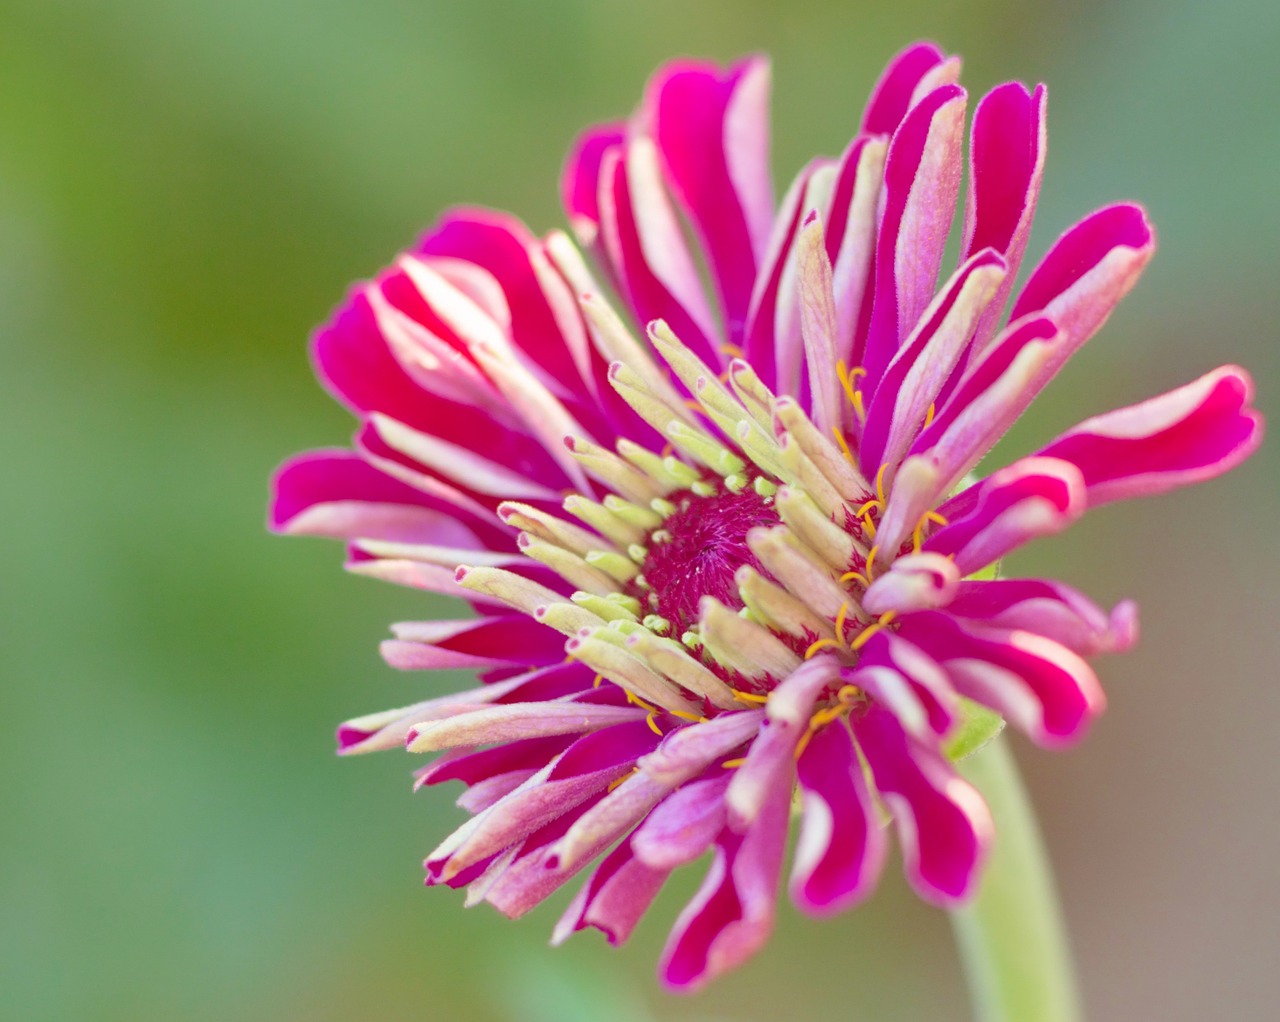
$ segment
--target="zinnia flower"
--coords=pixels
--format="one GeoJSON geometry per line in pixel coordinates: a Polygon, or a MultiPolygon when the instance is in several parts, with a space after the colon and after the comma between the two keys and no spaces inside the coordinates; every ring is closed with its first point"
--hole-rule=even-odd
{"type": "Polygon", "coordinates": [[[361,420],[354,450],[306,453],[279,471],[272,522],[280,531],[349,539],[352,571],[468,600],[474,617],[395,625],[382,654],[397,669],[478,669],[479,687],[352,720],[338,729],[339,751],[441,752],[415,774],[418,786],[464,781],[459,804],[474,815],[426,857],[427,884],[446,884],[519,917],[584,868],[595,865],[554,932],[556,942],[588,925],[624,942],[672,870],[712,851],[705,883],[674,925],[660,970],[671,987],[694,988],[755,953],[771,931],[796,792],[800,831],[790,869],[791,900],[813,915],[845,909],[871,892],[886,859],[886,819],[893,824],[910,884],[930,903],[951,907],[972,895],[993,832],[983,797],[953,769],[948,743],[986,707],[1045,747],[1075,742],[1105,705],[1087,655],[1130,647],[1137,632],[1132,603],[1105,612],[1069,586],[1044,579],[997,579],[986,569],[1028,540],[1063,530],[1089,508],[1214,477],[1249,456],[1262,436],[1246,372],[1228,365],[1165,395],[1085,421],[1027,457],[976,480],[968,474],[1132,286],[1154,250],[1154,234],[1139,206],[1115,205],[1086,216],[1055,243],[1008,305],[1033,218],[1045,154],[1045,89],[1007,83],[986,94],[974,111],[959,265],[938,284],[960,185],[966,102],[957,60],[920,43],[889,64],[845,153],[807,165],[775,209],[768,167],[768,65],[754,57],[727,68],[681,60],[660,70],[633,118],[587,131],[571,152],[562,184],[569,220],[586,256],[560,231],[541,239],[507,214],[457,209],[372,283],[359,285],[313,342],[319,378],[361,420]]]}

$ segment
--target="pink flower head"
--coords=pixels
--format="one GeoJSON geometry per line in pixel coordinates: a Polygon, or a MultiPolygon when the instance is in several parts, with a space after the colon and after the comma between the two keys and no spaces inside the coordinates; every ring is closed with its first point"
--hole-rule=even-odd
{"type": "Polygon", "coordinates": [[[1032,454],[974,481],[972,469],[1134,283],[1154,250],[1154,234],[1138,206],[1108,206],[1068,229],[1014,294],[1045,157],[1045,89],[1003,84],[974,110],[959,266],[942,269],[960,183],[966,103],[957,60],[921,43],[894,58],[874,91],[858,134],[839,158],[813,160],[775,207],[767,157],[768,65],[754,57],[727,68],[681,60],[659,71],[632,119],[589,130],[571,151],[562,188],[580,250],[560,231],[541,238],[501,212],[455,210],[373,282],[359,285],[313,342],[319,378],[361,420],[354,450],[302,454],[278,473],[272,523],[280,531],[348,539],[352,571],[468,600],[475,615],[461,620],[397,624],[382,653],[398,669],[478,669],[480,686],[350,721],[337,731],[343,754],[398,747],[441,754],[415,773],[419,786],[460,779],[469,820],[426,857],[427,878],[518,917],[590,866],[554,939],[591,925],[624,942],[671,871],[712,851],[706,882],[675,923],[660,970],[669,986],[689,989],[746,960],[772,929],[795,793],[801,808],[789,895],[815,916],[845,909],[870,893],[886,860],[885,817],[892,822],[910,883],[929,902],[950,907],[973,894],[993,828],[983,797],[957,774],[947,753],[957,733],[986,706],[1048,748],[1077,741],[1105,704],[1088,655],[1128,648],[1137,634],[1132,604],[1106,612],[1059,581],[976,576],[1028,540],[1064,529],[1092,506],[1211,478],[1244,460],[1262,437],[1248,374],[1228,365],[1165,395],[1085,421],[1032,454]]]}

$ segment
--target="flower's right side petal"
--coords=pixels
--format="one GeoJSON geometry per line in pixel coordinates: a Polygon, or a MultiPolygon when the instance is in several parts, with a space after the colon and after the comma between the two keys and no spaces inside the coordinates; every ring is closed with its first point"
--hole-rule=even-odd
{"type": "Polygon", "coordinates": [[[1040,456],[1062,459],[1077,467],[1084,478],[1087,504],[1092,507],[1119,499],[1153,495],[1218,476],[1244,461],[1257,449],[1263,437],[1263,418],[1251,405],[1254,382],[1245,370],[1228,364],[1164,395],[1084,421],[1039,451],[1040,456]]]}

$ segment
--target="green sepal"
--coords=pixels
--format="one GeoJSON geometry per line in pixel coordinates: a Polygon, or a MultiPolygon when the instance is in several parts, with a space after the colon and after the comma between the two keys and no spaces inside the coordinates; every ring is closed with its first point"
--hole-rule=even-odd
{"type": "Polygon", "coordinates": [[[1003,730],[1005,722],[997,712],[971,700],[961,697],[959,703],[961,721],[943,747],[944,754],[954,763],[962,760],[983,748],[1003,730]]]}

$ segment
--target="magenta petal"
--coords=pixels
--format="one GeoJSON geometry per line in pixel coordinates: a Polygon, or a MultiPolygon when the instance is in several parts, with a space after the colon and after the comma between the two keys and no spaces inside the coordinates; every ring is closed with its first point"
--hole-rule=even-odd
{"type": "Polygon", "coordinates": [[[938,294],[888,366],[867,409],[860,454],[863,471],[872,479],[886,462],[895,469],[922,428],[924,421],[973,336],[978,319],[1002,280],[1007,280],[1006,263],[994,250],[985,249],[966,260],[938,294]]]}
{"type": "Polygon", "coordinates": [[[876,249],[874,304],[865,350],[860,355],[873,391],[901,342],[914,327],[933,296],[954,210],[962,171],[960,156],[966,95],[961,87],[947,84],[933,91],[910,111],[893,136],[886,165],[882,215],[876,249]]]}
{"type": "Polygon", "coordinates": [[[791,798],[790,788],[777,787],[753,825],[742,835],[727,829],[720,835],[716,856],[699,892],[677,919],[665,949],[659,974],[668,986],[680,990],[693,990],[745,961],[763,945],[773,928],[779,879],[787,832],[791,798]]]}
{"type": "Polygon", "coordinates": [[[1071,462],[1044,457],[1033,457],[1020,460],[957,495],[939,509],[949,523],[925,541],[924,551],[953,557],[961,575],[969,575],[998,560],[1033,538],[1056,533],[1074,522],[1086,510],[1083,480],[1071,462]]]}
{"type": "Polygon", "coordinates": [[[1150,400],[1086,420],[1044,448],[1039,454],[1064,460],[1076,466],[1084,477],[1089,507],[1113,500],[1152,495],[1218,476],[1246,459],[1260,444],[1263,433],[1263,417],[1250,406],[1254,384],[1246,371],[1235,366],[1223,366],[1187,385],[1150,400]]]}
{"type": "Polygon", "coordinates": [[[826,159],[815,159],[803,168],[789,187],[780,205],[773,232],[757,278],[749,309],[742,346],[747,360],[767,386],[787,393],[807,383],[804,372],[804,353],[795,279],[798,237],[803,218],[819,204],[825,172],[831,164],[826,159]]]}
{"type": "Polygon", "coordinates": [[[599,201],[603,160],[607,152],[620,149],[625,139],[625,124],[611,124],[597,127],[586,132],[576,141],[567,158],[561,181],[562,202],[574,232],[586,247],[594,247],[599,235],[601,216],[599,201]]]}
{"type": "Polygon", "coordinates": [[[1050,376],[1099,329],[1117,303],[1132,287],[1155,250],[1155,235],[1140,206],[1122,203],[1096,212],[1066,231],[1041,261],[1014,302],[1008,319],[1013,322],[1028,314],[1042,312],[1057,322],[1067,336],[1067,342],[1045,373],[1050,376]]]}
{"type": "Polygon", "coordinates": [[[757,270],[764,255],[773,221],[773,198],[768,149],[769,68],[765,60],[752,57],[722,72],[711,64],[675,61],[651,84],[645,111],[664,163],[670,187],[701,237],[723,303],[728,341],[740,345],[757,270]]]}
{"type": "Polygon", "coordinates": [[[961,583],[946,610],[949,614],[996,627],[1023,630],[1047,637],[1083,655],[1128,650],[1137,639],[1136,607],[1129,601],[1123,601],[1109,615],[1078,591],[1061,583],[1040,579],[1002,579],[993,581],[967,581],[961,583]]]}
{"type": "Polygon", "coordinates": [[[559,944],[572,933],[589,926],[602,930],[610,944],[617,946],[626,942],[670,873],[666,870],[655,870],[633,856],[629,842],[624,842],[605,857],[562,917],[554,932],[552,943],[559,944]]]}
{"type": "Polygon", "coordinates": [[[350,539],[358,537],[396,542],[422,543],[476,549],[482,548],[481,540],[457,519],[457,515],[445,502],[431,497],[383,473],[349,450],[313,451],[287,461],[275,474],[270,518],[271,527],[280,532],[350,539]]]}
{"type": "Polygon", "coordinates": [[[797,763],[803,803],[803,814],[790,887],[793,900],[800,908],[814,915],[826,915],[851,907],[871,892],[877,882],[887,851],[887,842],[877,816],[877,810],[847,727],[836,722],[814,734],[797,763]]]}
{"type": "Polygon", "coordinates": [[[1042,178],[1046,149],[1046,88],[1041,84],[1031,93],[1019,82],[1009,82],[994,89],[981,100],[975,111],[971,133],[969,187],[962,252],[965,256],[989,247],[1003,255],[1009,272],[975,332],[974,350],[980,352],[995,330],[1000,315],[1010,293],[1025,250],[1042,178]]]}
{"type": "Polygon", "coordinates": [[[603,243],[617,278],[641,324],[663,319],[684,344],[713,366],[722,363],[719,335],[693,260],[668,197],[663,191],[659,168],[651,140],[644,138],[629,141],[622,149],[606,151],[602,167],[601,199],[603,243]]]}
{"type": "Polygon", "coordinates": [[[724,827],[727,812],[724,797],[732,774],[726,771],[719,775],[684,784],[655,807],[633,835],[631,843],[636,855],[654,869],[671,869],[692,861],[704,853],[724,827]]]}
{"type": "Polygon", "coordinates": [[[927,74],[944,61],[945,55],[939,47],[930,42],[921,42],[906,48],[890,61],[873,91],[863,116],[862,129],[867,134],[893,134],[905,116],[917,87],[927,74]]]}
{"type": "Polygon", "coordinates": [[[910,739],[892,715],[875,707],[855,723],[855,734],[871,768],[878,793],[891,812],[902,850],[907,878],[921,897],[943,907],[953,907],[973,895],[993,832],[991,815],[979,792],[961,778],[936,749],[910,739]]]}
{"type": "Polygon", "coordinates": [[[1105,710],[1105,697],[1094,671],[1081,657],[1051,639],[1028,632],[1002,629],[960,621],[942,613],[914,615],[903,622],[902,635],[938,659],[947,670],[960,693],[994,709],[1045,747],[1063,747],[1081,739],[1092,721],[1105,710]]]}

